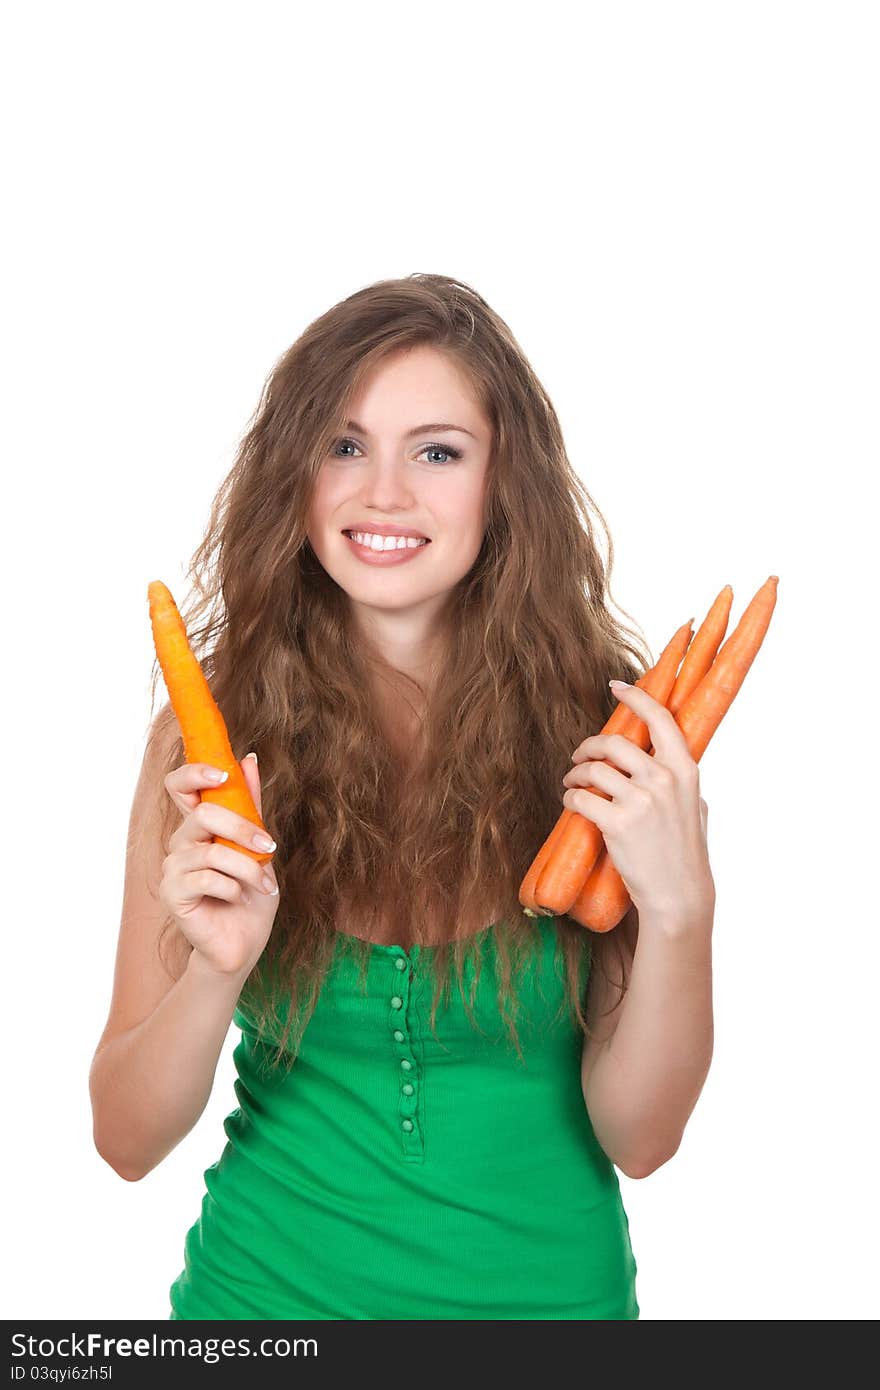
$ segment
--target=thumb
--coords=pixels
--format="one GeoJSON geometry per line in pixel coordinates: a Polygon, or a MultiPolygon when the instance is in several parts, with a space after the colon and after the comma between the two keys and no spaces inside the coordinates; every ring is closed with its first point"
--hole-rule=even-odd
{"type": "Polygon", "coordinates": [[[261,787],[256,753],[251,752],[242,760],[241,765],[247,786],[261,819],[262,819],[261,787]]]}

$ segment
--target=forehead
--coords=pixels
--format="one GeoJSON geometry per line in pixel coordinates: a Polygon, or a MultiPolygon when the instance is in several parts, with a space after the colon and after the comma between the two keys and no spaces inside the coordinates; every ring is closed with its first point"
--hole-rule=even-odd
{"type": "Polygon", "coordinates": [[[477,434],[486,423],[475,386],[463,366],[452,360],[448,354],[421,344],[415,348],[397,352],[376,364],[365,378],[352,400],[352,414],[369,429],[392,425],[415,426],[424,421],[452,421],[477,434]]]}

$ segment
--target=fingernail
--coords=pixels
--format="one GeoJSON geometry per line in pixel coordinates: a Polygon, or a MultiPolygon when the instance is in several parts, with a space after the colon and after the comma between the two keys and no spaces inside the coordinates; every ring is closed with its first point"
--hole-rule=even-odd
{"type": "Polygon", "coordinates": [[[208,780],[219,783],[225,781],[228,776],[228,772],[215,769],[209,769],[206,773],[208,780]]]}
{"type": "Polygon", "coordinates": [[[256,762],[258,762],[257,753],[252,751],[248,753],[247,757],[252,758],[256,762]]]}
{"type": "Polygon", "coordinates": [[[621,680],[617,679],[613,679],[609,681],[609,685],[612,687],[631,688],[630,684],[621,680]]]}

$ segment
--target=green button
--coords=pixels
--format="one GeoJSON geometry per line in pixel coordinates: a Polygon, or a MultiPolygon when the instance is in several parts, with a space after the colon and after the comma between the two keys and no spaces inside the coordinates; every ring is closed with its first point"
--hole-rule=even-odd
{"type": "Polygon", "coordinates": [[[402,1042],[405,1036],[404,1033],[399,1030],[395,1030],[393,1034],[394,1038],[397,1042],[402,1042]]]}
{"type": "Polygon", "coordinates": [[[402,1128],[405,1132],[409,1132],[413,1130],[413,1125],[412,1121],[408,1119],[404,1119],[402,1122],[402,1128]]]}
{"type": "MultiPolygon", "coordinates": [[[[408,1071],[412,1069],[412,1063],[407,1059],[402,1059],[400,1064],[402,1069],[408,1071]]],[[[403,1036],[401,1033],[399,1041],[403,1036]]]]}
{"type": "Polygon", "coordinates": [[[403,1001],[400,997],[395,995],[391,1000],[391,1004],[392,1008],[397,1009],[402,1008],[403,1001]]]}
{"type": "Polygon", "coordinates": [[[406,1083],[401,1088],[404,1094],[408,1095],[412,1095],[414,1091],[414,1086],[410,1083],[406,1083]]]}
{"type": "Polygon", "coordinates": [[[397,957],[395,961],[395,965],[397,969],[403,971],[406,967],[406,961],[401,957],[397,957]]]}

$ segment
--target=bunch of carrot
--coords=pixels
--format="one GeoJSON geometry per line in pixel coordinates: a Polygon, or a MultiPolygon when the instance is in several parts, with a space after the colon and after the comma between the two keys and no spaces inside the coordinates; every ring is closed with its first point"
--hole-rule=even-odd
{"type": "MultiPolygon", "coordinates": [[[[241,767],[232,750],[225,722],[198,661],[191,649],[183,622],[173,597],[164,583],[154,580],[148,584],[149,609],[155,650],[160,664],[170,700],[180,725],[187,762],[204,762],[228,773],[227,780],[220,787],[200,789],[201,799],[225,806],[262,828],[266,829],[249,790],[241,767]]],[[[254,850],[219,835],[214,837],[214,842],[236,849],[262,863],[272,858],[271,853],[254,850]]]]}
{"type": "MultiPolygon", "coordinates": [[[[741,686],[766,633],[776,604],[778,576],[772,574],[747,605],[736,629],[721,646],[728,624],[733,595],[730,584],[721,590],[692,641],[692,619],[677,630],[655,665],[635,683],[667,707],[681,730],[692,758],[698,762],[741,686]]],[[[565,913],[596,933],[609,931],[621,920],[630,903],[629,895],[607,851],[601,831],[595,823],[566,807],[533,861],[520,887],[519,900],[528,915],[565,913]]],[[[646,724],[621,702],[600,732],[619,733],[653,755],[650,732],[646,724]]],[[[591,786],[590,793],[612,800],[606,792],[591,786]]]]}

